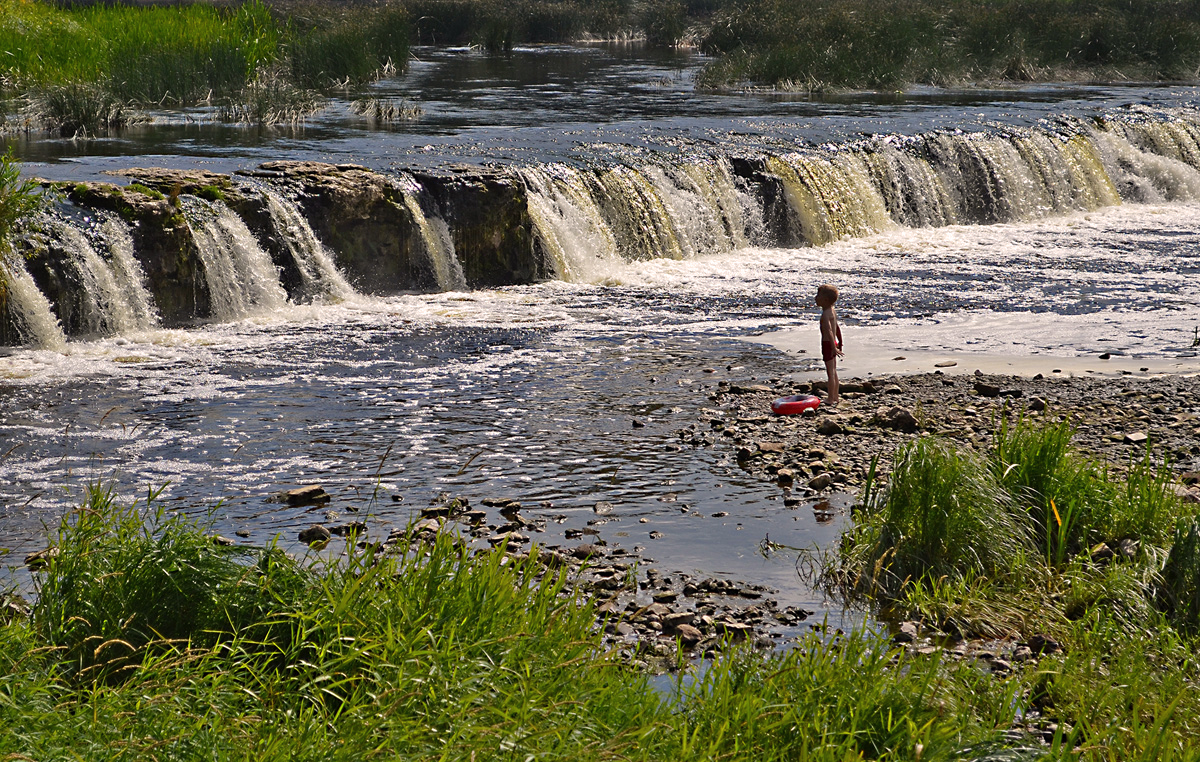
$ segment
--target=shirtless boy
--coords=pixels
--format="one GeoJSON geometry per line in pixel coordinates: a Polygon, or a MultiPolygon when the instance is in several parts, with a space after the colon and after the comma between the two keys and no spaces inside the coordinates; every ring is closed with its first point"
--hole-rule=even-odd
{"type": "Polygon", "coordinates": [[[842,346],[842,337],[834,306],[839,294],[837,288],[829,284],[818,286],[815,302],[822,310],[820,321],[822,356],[825,363],[828,377],[828,394],[826,404],[833,406],[838,403],[838,393],[839,385],[836,366],[837,358],[843,355],[842,346]]]}

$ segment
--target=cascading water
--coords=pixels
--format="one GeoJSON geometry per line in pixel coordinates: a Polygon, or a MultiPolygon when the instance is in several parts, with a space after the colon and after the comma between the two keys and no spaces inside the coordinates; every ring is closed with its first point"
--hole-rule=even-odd
{"type": "Polygon", "coordinates": [[[21,339],[32,346],[43,349],[58,350],[65,347],[67,340],[59,320],[54,314],[50,302],[39,289],[20,258],[0,258],[0,280],[6,292],[9,310],[14,319],[15,327],[21,339]]]}
{"type": "Polygon", "coordinates": [[[279,272],[243,221],[225,205],[189,196],[183,206],[198,247],[210,293],[212,317],[220,321],[235,320],[257,311],[277,310],[287,302],[287,295],[279,280],[279,272]]]}
{"type": "Polygon", "coordinates": [[[553,262],[557,278],[569,282],[596,282],[608,275],[613,265],[622,261],[618,255],[615,237],[602,215],[579,171],[563,163],[519,169],[528,193],[528,206],[535,229],[553,262]]]}
{"type": "MultiPolygon", "coordinates": [[[[486,252],[490,241],[509,241],[504,231],[467,230],[472,267],[503,269],[512,257],[517,284],[550,266],[555,278],[580,283],[620,283],[622,268],[632,261],[723,255],[753,245],[815,245],[882,232],[894,226],[921,227],[1031,220],[1131,202],[1200,201],[1200,117],[1185,111],[1134,113],[1087,121],[1065,118],[1031,127],[1008,126],[974,132],[943,130],[910,136],[892,135],[776,153],[763,150],[729,157],[721,153],[631,154],[614,163],[581,166],[553,163],[512,168],[524,191],[502,202],[523,204],[521,211],[491,209],[482,219],[527,220],[529,235],[541,245],[522,251],[486,252]],[[548,262],[527,263],[539,251],[548,262]]],[[[127,227],[115,218],[84,234],[63,221],[54,237],[66,252],[66,303],[56,305],[68,332],[90,335],[136,331],[159,323],[127,227]]],[[[240,216],[228,205],[183,194],[184,209],[202,265],[194,271],[206,280],[209,301],[194,316],[224,321],[281,307],[288,301],[279,272],[240,216]]],[[[388,176],[404,213],[395,234],[414,248],[400,266],[419,269],[398,279],[444,292],[467,288],[453,236],[437,205],[457,203],[456,197],[430,193],[409,174],[388,176]]],[[[256,186],[265,204],[238,209],[265,209],[283,248],[299,278],[296,301],[344,301],[357,296],[299,208],[267,180],[256,186]]],[[[358,258],[356,277],[371,277],[371,260],[358,258]]],[[[27,303],[18,321],[25,327],[38,308],[27,303]]],[[[156,278],[174,272],[175,263],[157,263],[156,278]]]]}
{"type": "Polygon", "coordinates": [[[293,202],[282,195],[268,188],[262,190],[268,209],[276,229],[283,232],[283,242],[290,254],[301,276],[303,293],[306,298],[331,301],[345,301],[358,295],[337,267],[331,254],[316,236],[310,225],[293,202]]]}
{"type": "Polygon", "coordinates": [[[860,164],[856,166],[853,155],[848,153],[844,159],[797,153],[767,157],[767,165],[781,180],[791,213],[797,222],[805,240],[814,245],[822,245],[841,238],[866,235],[892,224],[881,196],[860,164]]]}
{"type": "Polygon", "coordinates": [[[149,295],[144,286],[144,276],[132,256],[132,243],[127,230],[119,223],[108,221],[102,230],[112,238],[106,237],[111,262],[106,261],[82,232],[65,221],[56,220],[52,226],[53,234],[65,250],[80,284],[78,304],[80,313],[74,317],[79,331],[88,334],[121,334],[152,327],[156,322],[149,295]]]}
{"type": "Polygon", "coordinates": [[[455,252],[450,230],[444,220],[439,217],[430,218],[421,207],[419,195],[423,190],[418,183],[407,176],[402,176],[396,183],[401,191],[403,202],[418,229],[421,242],[439,291],[461,291],[466,289],[466,280],[464,272],[455,252]]]}
{"type": "Polygon", "coordinates": [[[941,179],[926,159],[898,146],[902,139],[889,136],[860,149],[859,157],[872,181],[879,191],[892,218],[900,224],[913,227],[939,227],[957,222],[955,208],[941,179]]]}
{"type": "Polygon", "coordinates": [[[685,255],[678,236],[673,227],[668,209],[651,181],[639,171],[623,165],[619,165],[583,175],[597,205],[614,234],[618,250],[624,258],[631,260],[663,258],[682,259],[685,255]]]}
{"type": "Polygon", "coordinates": [[[641,170],[650,180],[668,213],[679,244],[686,257],[731,251],[747,245],[746,226],[740,203],[728,174],[720,171],[712,161],[686,161],[678,165],[648,166],[641,170]]]}
{"type": "Polygon", "coordinates": [[[121,288],[128,313],[133,322],[133,326],[140,329],[148,329],[158,326],[160,321],[154,306],[152,297],[146,286],[146,279],[144,271],[134,254],[134,245],[128,223],[115,218],[111,218],[104,221],[101,226],[101,233],[106,243],[113,274],[121,288]]]}

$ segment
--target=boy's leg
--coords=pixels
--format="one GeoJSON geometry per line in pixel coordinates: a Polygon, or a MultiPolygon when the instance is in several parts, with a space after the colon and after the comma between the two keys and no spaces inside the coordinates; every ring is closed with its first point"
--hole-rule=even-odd
{"type": "Polygon", "coordinates": [[[825,361],[827,372],[828,381],[827,388],[827,403],[831,405],[837,405],[839,398],[839,385],[836,367],[836,357],[825,361]]]}

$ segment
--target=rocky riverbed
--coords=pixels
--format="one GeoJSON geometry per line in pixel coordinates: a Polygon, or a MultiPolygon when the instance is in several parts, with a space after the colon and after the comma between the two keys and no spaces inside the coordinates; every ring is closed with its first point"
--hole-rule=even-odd
{"type": "MultiPolygon", "coordinates": [[[[741,469],[779,486],[786,510],[811,510],[819,522],[850,510],[877,460],[877,478],[884,481],[895,449],[919,436],[940,436],[975,449],[987,449],[1000,422],[1021,416],[1067,418],[1077,427],[1076,446],[1084,453],[1106,462],[1115,475],[1149,452],[1177,475],[1173,488],[1186,500],[1200,501],[1200,382],[1194,376],[1096,377],[953,375],[938,373],[844,381],[841,404],[786,417],[771,414],[770,401],[789,394],[824,394],[823,384],[785,379],[715,381],[693,423],[674,431],[664,449],[681,454],[693,448],[710,448],[724,454],[741,469]]],[[[567,517],[554,515],[552,506],[523,506],[516,497],[492,496],[473,506],[466,497],[443,495],[436,503],[420,509],[417,522],[395,530],[377,546],[384,550],[418,546],[447,531],[466,546],[504,546],[516,562],[535,552],[547,572],[566,573],[570,591],[594,598],[607,640],[633,661],[655,669],[672,665],[679,648],[691,656],[712,655],[725,643],[749,641],[764,649],[783,646],[803,628],[823,628],[811,611],[776,603],[769,588],[754,581],[697,576],[658,567],[641,546],[608,545],[600,528],[615,506],[599,501],[587,526],[547,532],[567,517]]],[[[1012,641],[960,643],[951,652],[982,661],[999,672],[1054,648],[1054,644],[1012,641]]],[[[366,527],[355,523],[305,529],[303,541],[321,541],[366,527]]],[[[893,623],[895,638],[916,648],[932,647],[913,623],[893,623]]],[[[765,538],[763,552],[775,550],[765,538]]]]}
{"type": "MultiPolygon", "coordinates": [[[[725,379],[714,370],[708,373],[707,394],[684,427],[662,432],[666,460],[702,447],[781,490],[783,511],[811,511],[818,522],[845,516],[852,508],[875,461],[877,478],[885,480],[895,449],[920,436],[941,436],[965,446],[986,450],[1000,422],[1020,416],[1068,417],[1077,428],[1076,446],[1118,473],[1149,452],[1177,475],[1173,487],[1185,499],[1200,502],[1200,379],[1185,376],[1127,377],[988,376],[935,373],[845,380],[840,405],[782,417],[770,413],[770,401],[789,394],[823,393],[823,384],[791,379],[725,379]]],[[[609,502],[597,501],[583,526],[545,504],[522,505],[520,495],[440,495],[432,504],[413,507],[411,524],[384,528],[328,509],[332,496],[318,485],[278,493],[272,499],[324,513],[324,520],[304,528],[296,539],[304,545],[337,547],[336,537],[354,536],[361,547],[371,544],[383,553],[418,548],[447,533],[468,552],[499,545],[515,563],[533,558],[540,573],[566,574],[567,592],[593,598],[607,642],[633,662],[650,669],[670,668],[681,650],[689,656],[713,655],[727,642],[749,642],[766,649],[784,646],[806,629],[827,626],[813,611],[778,603],[775,591],[755,580],[696,575],[658,566],[645,545],[611,542],[604,527],[620,511],[609,502]]],[[[1054,648],[1054,644],[1009,641],[960,643],[950,650],[1000,671],[1054,648]]],[[[895,638],[916,648],[934,647],[914,623],[892,623],[895,638]]],[[[762,552],[789,552],[764,538],[762,552]]],[[[632,428],[649,431],[641,420],[631,420],[632,428]]]]}

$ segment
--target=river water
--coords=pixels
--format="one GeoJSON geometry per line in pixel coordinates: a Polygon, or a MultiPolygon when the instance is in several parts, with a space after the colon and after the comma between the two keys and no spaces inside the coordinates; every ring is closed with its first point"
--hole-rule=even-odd
{"type": "MultiPolygon", "coordinates": [[[[782,490],[743,474],[729,445],[680,449],[677,431],[717,416],[708,398],[717,383],[804,379],[818,376],[815,287],[829,280],[843,289],[839,309],[847,340],[846,377],[887,370],[854,354],[856,347],[1067,360],[1107,352],[1168,372],[1195,368],[1194,332],[1200,324],[1200,171],[1184,162],[1140,155],[1112,158],[1109,174],[1123,173],[1122,198],[1064,208],[1033,205],[998,222],[904,225],[885,219],[814,246],[778,247],[756,236],[755,209],[744,208],[744,232],[707,249],[681,233],[678,258],[617,256],[596,250],[549,188],[541,198],[560,215],[544,222],[559,234],[561,278],[529,286],[373,297],[352,291],[307,305],[262,297],[230,318],[183,330],[145,324],[52,346],[27,345],[0,354],[0,540],[12,565],[36,548],[89,482],[113,483],[127,500],[159,487],[169,507],[212,516],[217,532],[259,544],[274,539],[299,552],[295,533],[334,510],[342,520],[366,520],[377,539],[441,496],[517,498],[547,528],[535,541],[569,547],[566,530],[588,530],[612,545],[640,551],[662,570],[766,583],[782,603],[818,609],[827,604],[796,575],[794,554],[761,555],[763,539],[799,548],[829,548],[847,519],[784,506],[782,490]],[[279,489],[321,483],[335,498],[317,512],[266,501],[279,489]],[[603,501],[615,508],[601,517],[593,509],[603,501]]],[[[525,171],[532,186],[576,167],[603,161],[633,165],[650,157],[819,150],[874,136],[898,142],[932,133],[954,137],[1141,112],[1191,119],[1197,88],[1045,86],[1019,90],[870,94],[820,101],[768,95],[706,95],[691,90],[701,58],[689,52],[656,53],[629,46],[525,48],[499,60],[468,50],[420,50],[406,75],[376,85],[378,97],[416,102],[425,115],[395,126],[366,124],[340,102],[299,129],[251,130],[215,123],[203,112],[156,114],[156,123],[103,141],[27,139],[17,145],[28,172],[53,179],[109,179],[103,171],[134,166],[170,166],[227,172],[282,158],[358,163],[383,171],[465,164],[503,166],[525,171]]],[[[670,208],[678,230],[687,214],[676,204],[670,208]]]]}

